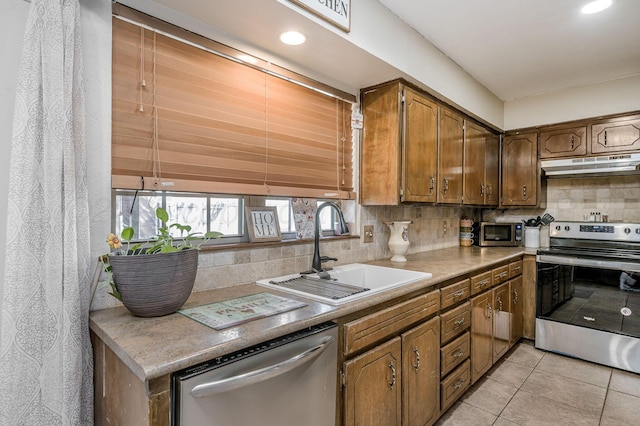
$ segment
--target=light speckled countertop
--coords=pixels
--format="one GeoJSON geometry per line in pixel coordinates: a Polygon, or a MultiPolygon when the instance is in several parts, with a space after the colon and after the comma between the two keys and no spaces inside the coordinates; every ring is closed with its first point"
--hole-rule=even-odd
{"type": "Polygon", "coordinates": [[[308,305],[302,308],[256,320],[223,330],[217,331],[180,314],[174,314],[157,318],[140,318],[132,316],[123,306],[90,312],[90,328],[143,382],[267,340],[313,325],[332,320],[422,289],[427,289],[449,279],[503,262],[524,254],[536,254],[521,247],[506,247],[482,248],[474,247],[455,247],[409,255],[407,263],[393,263],[388,260],[380,260],[366,263],[384,266],[432,273],[432,278],[389,290],[339,306],[333,306],[251,284],[193,293],[184,307],[197,306],[262,292],[267,292],[305,301],[308,305]]]}

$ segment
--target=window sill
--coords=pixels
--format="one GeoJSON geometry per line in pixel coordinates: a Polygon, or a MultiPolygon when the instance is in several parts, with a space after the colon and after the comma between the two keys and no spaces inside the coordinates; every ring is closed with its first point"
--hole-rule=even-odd
{"type": "MultiPolygon", "coordinates": [[[[200,251],[203,252],[227,250],[233,250],[240,249],[269,247],[304,244],[313,243],[314,239],[303,239],[297,240],[288,240],[268,242],[248,242],[224,244],[214,244],[204,245],[200,247],[200,251]]],[[[350,239],[359,239],[360,235],[344,235],[340,236],[330,236],[322,237],[321,241],[347,240],[350,239]]]]}

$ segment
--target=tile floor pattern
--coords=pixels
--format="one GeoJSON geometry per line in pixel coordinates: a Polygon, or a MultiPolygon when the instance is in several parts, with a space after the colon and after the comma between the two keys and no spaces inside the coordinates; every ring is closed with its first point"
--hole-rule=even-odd
{"type": "Polygon", "coordinates": [[[481,379],[469,389],[462,397],[438,422],[437,426],[474,426],[493,425],[497,426],[532,425],[598,425],[607,426],[640,425],[640,375],[535,349],[532,341],[523,341],[517,345],[481,379]]]}

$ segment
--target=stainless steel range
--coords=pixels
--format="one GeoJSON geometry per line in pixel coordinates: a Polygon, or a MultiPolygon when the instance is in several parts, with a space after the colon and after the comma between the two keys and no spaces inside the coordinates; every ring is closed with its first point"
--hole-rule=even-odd
{"type": "Polygon", "coordinates": [[[564,354],[633,372],[640,373],[640,223],[564,222],[553,222],[550,226],[550,248],[537,251],[536,331],[535,344],[538,348],[564,354]]]}

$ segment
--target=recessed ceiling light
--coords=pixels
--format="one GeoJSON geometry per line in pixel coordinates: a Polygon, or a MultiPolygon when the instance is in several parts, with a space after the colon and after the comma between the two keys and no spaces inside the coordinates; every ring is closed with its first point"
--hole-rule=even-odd
{"type": "Polygon", "coordinates": [[[591,14],[600,12],[608,8],[612,4],[612,0],[596,0],[589,3],[582,7],[581,12],[585,14],[591,14]]]}
{"type": "Polygon", "coordinates": [[[300,45],[306,41],[306,36],[298,31],[288,31],[280,34],[280,40],[284,43],[290,45],[300,45]]]}

